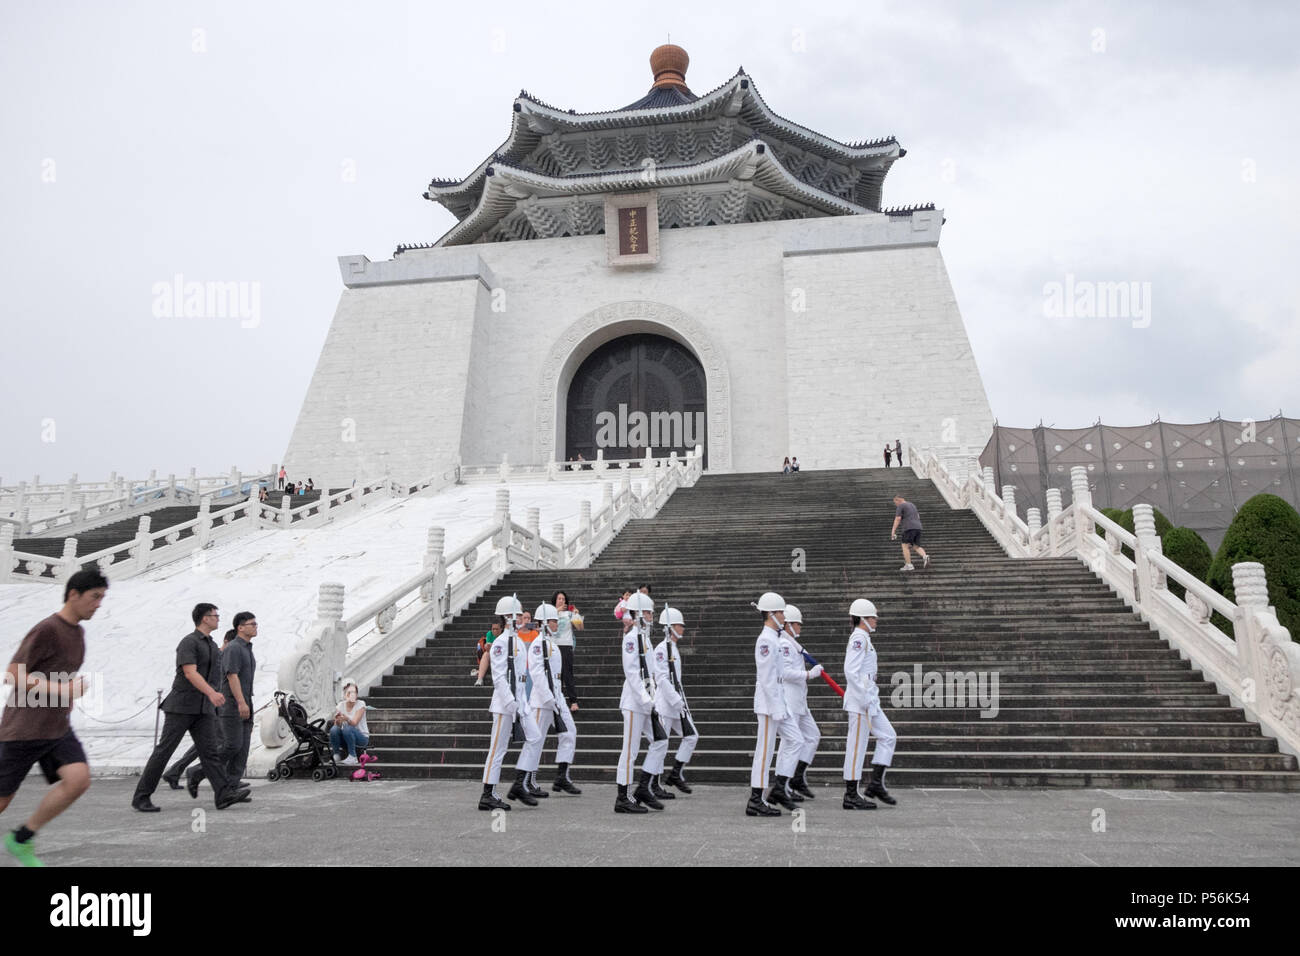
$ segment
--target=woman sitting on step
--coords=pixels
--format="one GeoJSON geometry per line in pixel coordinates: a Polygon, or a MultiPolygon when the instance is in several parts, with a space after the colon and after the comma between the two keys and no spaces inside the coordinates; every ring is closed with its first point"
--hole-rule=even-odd
{"type": "Polygon", "coordinates": [[[331,748],[342,765],[353,766],[372,761],[372,757],[366,755],[359,760],[357,751],[368,746],[369,738],[365,702],[358,699],[358,688],[356,682],[346,678],[343,684],[344,699],[338,704],[334,717],[334,724],[330,730],[331,748]],[[343,757],[344,748],[348,754],[343,757]]]}

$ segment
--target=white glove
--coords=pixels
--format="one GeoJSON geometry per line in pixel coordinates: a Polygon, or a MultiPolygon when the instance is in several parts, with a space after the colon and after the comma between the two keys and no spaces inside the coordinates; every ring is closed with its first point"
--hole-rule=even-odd
{"type": "Polygon", "coordinates": [[[821,676],[824,671],[823,665],[817,664],[808,671],[808,680],[814,680],[821,676]]]}

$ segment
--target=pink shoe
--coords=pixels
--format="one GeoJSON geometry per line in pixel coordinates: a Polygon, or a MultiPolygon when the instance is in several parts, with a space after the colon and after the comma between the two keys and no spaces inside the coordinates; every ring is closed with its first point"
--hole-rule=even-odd
{"type": "Polygon", "coordinates": [[[351,780],[358,781],[365,780],[367,777],[367,772],[363,769],[356,769],[351,775],[351,780]]]}
{"type": "Polygon", "coordinates": [[[360,763],[363,767],[370,763],[378,762],[378,757],[368,753],[362,753],[358,759],[360,763]]]}
{"type": "Polygon", "coordinates": [[[380,779],[382,775],[378,772],[367,771],[366,779],[368,782],[380,779]]]}

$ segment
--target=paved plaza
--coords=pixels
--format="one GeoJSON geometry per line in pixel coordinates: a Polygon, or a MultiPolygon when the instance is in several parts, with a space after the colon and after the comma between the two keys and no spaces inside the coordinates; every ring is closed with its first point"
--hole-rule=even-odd
{"type": "MultiPolygon", "coordinates": [[[[539,806],[495,815],[475,810],[480,785],[465,781],[253,782],[253,803],[216,812],[205,784],[199,802],[164,786],[154,797],[163,812],[146,816],[128,808],[134,777],[97,779],[88,793],[38,837],[39,852],[49,866],[336,865],[508,865],[530,860],[568,866],[635,865],[1056,866],[1173,866],[1300,865],[1300,795],[1271,793],[1062,790],[896,789],[899,806],[855,813],[841,810],[838,789],[819,789],[802,820],[745,818],[747,788],[700,786],[662,812],[641,816],[614,815],[614,786],[589,784],[580,798],[553,795],[539,806]]],[[[45,791],[32,777],[0,820],[6,830],[19,824],[45,791]]],[[[0,866],[17,865],[0,853],[0,866]]]]}

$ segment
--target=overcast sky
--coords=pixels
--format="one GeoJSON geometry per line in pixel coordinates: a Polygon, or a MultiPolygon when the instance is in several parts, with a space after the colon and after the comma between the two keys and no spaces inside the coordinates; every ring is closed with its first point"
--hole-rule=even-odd
{"type": "Polygon", "coordinates": [[[669,37],[690,52],[689,85],[703,94],[745,67],[772,110],[842,141],[895,134],[908,152],[885,180],[886,205],[933,201],[947,213],[941,246],[995,415],[1006,425],[1119,423],[1300,415],[1300,209],[1300,9],[1293,4],[1093,3],[858,3],[429,3],[5,2],[0,45],[0,277],[3,281],[0,480],[98,478],[110,472],[264,469],[283,455],[342,287],[335,257],[355,253],[386,260],[397,243],[434,241],[454,220],[420,195],[431,177],[463,177],[503,141],[520,88],[554,105],[586,112],[626,105],[649,89],[648,52],[669,37]],[[161,317],[156,284],[184,280],[259,283],[258,319],[161,317]],[[1048,316],[1044,288],[1070,275],[1078,282],[1128,282],[1150,291],[1149,314],[1115,317],[1048,316]]]}

